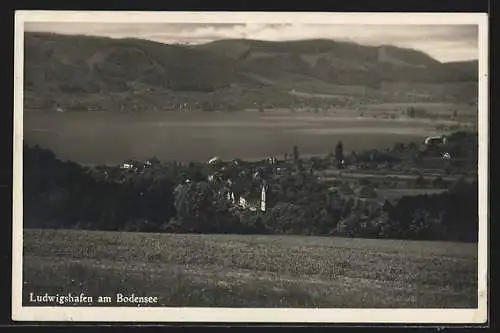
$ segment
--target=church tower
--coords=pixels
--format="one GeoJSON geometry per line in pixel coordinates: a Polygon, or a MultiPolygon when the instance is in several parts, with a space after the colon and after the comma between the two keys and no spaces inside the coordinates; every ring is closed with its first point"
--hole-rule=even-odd
{"type": "Polygon", "coordinates": [[[266,210],[266,186],[264,185],[262,185],[261,196],[261,211],[265,212],[266,210]]]}

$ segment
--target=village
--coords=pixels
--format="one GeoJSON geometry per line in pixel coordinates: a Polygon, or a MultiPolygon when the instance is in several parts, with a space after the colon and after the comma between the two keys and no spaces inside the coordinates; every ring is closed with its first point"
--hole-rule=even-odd
{"type": "MultiPolygon", "coordinates": [[[[465,158],[456,147],[463,145],[460,133],[449,136],[443,135],[423,138],[421,143],[397,144],[393,148],[382,151],[373,150],[369,151],[344,153],[342,143],[338,142],[335,152],[322,156],[303,158],[299,155],[298,147],[293,147],[293,152],[280,158],[273,156],[257,161],[244,161],[240,159],[225,161],[218,157],[213,157],[206,162],[198,164],[198,180],[192,179],[186,175],[177,186],[205,179],[218,200],[226,201],[237,209],[264,213],[279,202],[294,202],[292,195],[287,196],[286,192],[298,190],[293,182],[300,178],[300,182],[315,185],[316,190],[322,190],[330,198],[338,197],[344,200],[353,200],[372,205],[380,206],[388,201],[395,202],[403,195],[414,195],[443,193],[455,182],[475,179],[474,170],[462,165],[465,158]],[[289,180],[288,186],[284,184],[289,180]]],[[[161,162],[148,160],[144,162],[134,161],[125,161],[121,166],[122,170],[134,173],[141,173],[161,162]]],[[[191,169],[195,163],[190,163],[191,169]]]]}

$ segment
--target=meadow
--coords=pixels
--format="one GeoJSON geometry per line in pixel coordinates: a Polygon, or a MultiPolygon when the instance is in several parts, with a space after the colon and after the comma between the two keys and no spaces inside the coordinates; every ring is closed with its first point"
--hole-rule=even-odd
{"type": "Polygon", "coordinates": [[[149,112],[130,114],[99,112],[88,113],[84,112],[62,113],[24,112],[24,139],[27,144],[37,144],[52,151],[63,160],[71,160],[83,164],[115,164],[127,159],[144,160],[155,156],[162,160],[193,161],[204,161],[214,156],[219,156],[224,159],[258,159],[272,155],[283,156],[284,153],[291,153],[293,146],[298,145],[301,155],[325,155],[333,150],[338,141],[342,140],[346,151],[358,151],[364,149],[381,149],[391,147],[397,142],[421,142],[426,136],[438,134],[435,121],[410,119],[386,119],[370,117],[359,117],[350,112],[340,110],[323,114],[303,113],[292,114],[285,112],[237,112],[233,113],[213,112],[196,113],[162,112],[149,112]]]}
{"type": "Polygon", "coordinates": [[[400,307],[451,308],[473,308],[477,306],[477,244],[460,243],[296,236],[271,236],[156,234],[70,230],[44,230],[28,229],[24,231],[23,270],[23,303],[28,306],[29,293],[84,293],[91,296],[112,296],[119,293],[158,297],[157,306],[268,307],[314,307],[395,308],[400,307]]]}

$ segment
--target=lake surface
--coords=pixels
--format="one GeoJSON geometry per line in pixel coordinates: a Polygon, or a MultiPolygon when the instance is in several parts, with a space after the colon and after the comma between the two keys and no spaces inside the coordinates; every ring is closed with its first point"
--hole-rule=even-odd
{"type": "Polygon", "coordinates": [[[155,156],[162,160],[193,161],[203,161],[217,155],[224,159],[256,159],[271,155],[283,156],[286,152],[291,153],[295,144],[302,155],[324,155],[333,151],[337,142],[341,140],[346,151],[391,147],[397,142],[422,142],[426,136],[438,134],[434,122],[418,120],[396,120],[352,117],[337,115],[317,115],[283,114],[248,112],[229,113],[188,113],[150,112],[139,114],[97,113],[55,113],[25,112],[24,117],[24,138],[26,143],[39,145],[54,151],[58,157],[64,160],[71,160],[84,164],[114,164],[130,158],[142,160],[155,156]]]}

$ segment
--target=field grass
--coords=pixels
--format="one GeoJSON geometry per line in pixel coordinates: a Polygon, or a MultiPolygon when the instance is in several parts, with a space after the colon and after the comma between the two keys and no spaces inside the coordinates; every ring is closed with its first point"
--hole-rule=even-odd
{"type": "Polygon", "coordinates": [[[424,189],[414,188],[389,188],[385,189],[378,189],[376,190],[378,198],[384,198],[390,200],[398,199],[404,196],[413,196],[438,194],[443,193],[447,191],[447,189],[423,188],[424,189]]]}
{"type": "Polygon", "coordinates": [[[113,296],[118,293],[160,297],[157,306],[265,307],[362,307],[366,308],[423,307],[430,308],[453,307],[459,308],[477,307],[477,245],[446,242],[426,242],[295,236],[191,235],[155,234],[66,230],[25,230],[23,260],[23,303],[29,306],[29,293],[85,293],[92,296],[113,296]]]}
{"type": "Polygon", "coordinates": [[[374,111],[406,111],[410,106],[412,107],[425,109],[427,111],[434,114],[445,114],[452,115],[454,111],[462,113],[471,114],[477,114],[477,107],[472,106],[467,104],[447,103],[417,102],[419,103],[411,102],[407,102],[403,103],[376,103],[364,105],[359,109],[374,111]]]}
{"type": "MultiPolygon", "coordinates": [[[[410,173],[392,172],[388,173],[383,170],[371,171],[361,170],[348,170],[350,171],[331,169],[319,171],[316,174],[321,177],[321,181],[331,181],[341,179],[359,179],[380,180],[403,181],[414,181],[419,177],[420,173],[410,173]]],[[[427,173],[425,172],[421,175],[427,180],[432,180],[439,176],[444,180],[452,182],[462,178],[462,175],[452,175],[448,176],[435,173],[427,173]]],[[[471,182],[477,178],[473,176],[464,176],[463,179],[471,182]]]]}

